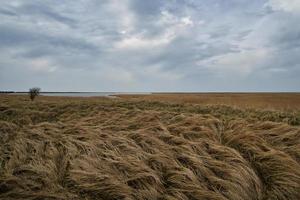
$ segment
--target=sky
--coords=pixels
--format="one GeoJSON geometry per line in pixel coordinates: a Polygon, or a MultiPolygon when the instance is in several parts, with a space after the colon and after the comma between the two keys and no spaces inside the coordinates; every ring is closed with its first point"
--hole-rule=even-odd
{"type": "Polygon", "coordinates": [[[23,91],[36,86],[45,91],[79,91],[152,92],[272,92],[300,92],[300,0],[157,0],[0,0],[0,90],[8,90],[23,91]]]}

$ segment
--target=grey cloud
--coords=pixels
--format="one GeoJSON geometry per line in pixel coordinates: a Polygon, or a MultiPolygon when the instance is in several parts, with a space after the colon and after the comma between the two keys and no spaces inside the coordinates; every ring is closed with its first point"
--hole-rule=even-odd
{"type": "Polygon", "coordinates": [[[54,11],[49,7],[44,4],[38,3],[34,3],[36,4],[26,4],[18,8],[17,11],[22,14],[29,15],[35,15],[35,17],[41,17],[41,16],[49,18],[68,25],[70,26],[74,26],[76,23],[76,21],[72,19],[54,11]]]}
{"type": "Polygon", "coordinates": [[[274,30],[274,36],[271,38],[275,44],[282,46],[282,48],[288,49],[297,47],[296,48],[300,47],[300,27],[296,25],[299,21],[300,19],[300,15],[296,16],[287,15],[285,14],[286,15],[275,17],[278,19],[277,23],[277,30],[274,30]]]}
{"type": "Polygon", "coordinates": [[[15,89],[22,90],[33,85],[38,85],[46,90],[90,90],[107,91],[111,90],[136,91],[245,91],[265,90],[274,91],[279,90],[288,91],[299,90],[300,82],[297,78],[300,74],[299,58],[300,48],[300,30],[297,25],[300,18],[300,13],[290,13],[279,11],[275,11],[265,5],[268,0],[227,0],[196,1],[194,0],[150,1],[130,0],[126,1],[92,0],[83,1],[51,0],[40,1],[34,0],[23,1],[17,0],[15,5],[10,2],[0,2],[0,9],[0,67],[0,89],[15,89]],[[253,65],[246,63],[250,73],[240,75],[240,63],[253,61],[253,65]],[[267,52],[252,59],[247,58],[247,51],[267,52]],[[172,19],[168,22],[162,22],[163,16],[162,11],[167,11],[172,19]],[[209,67],[216,63],[223,63],[226,67],[221,66],[209,67]],[[183,19],[190,19],[192,24],[184,24],[183,19]],[[41,62],[42,67],[31,68],[33,62],[36,66],[41,62]],[[2,74],[14,74],[6,77],[2,74]],[[117,46],[125,42],[125,46],[117,46]],[[222,62],[215,62],[222,58],[222,62]]]}
{"type": "Polygon", "coordinates": [[[3,26],[0,26],[0,41],[1,45],[0,47],[4,47],[17,45],[20,44],[27,43],[36,39],[36,37],[23,31],[18,29],[18,28],[6,26],[1,25],[3,26]]]}
{"type": "Polygon", "coordinates": [[[130,5],[133,11],[137,13],[137,15],[142,16],[149,16],[154,15],[154,16],[160,13],[162,9],[166,5],[167,1],[156,0],[146,1],[135,0],[131,0],[130,5]]]}
{"type": "Polygon", "coordinates": [[[57,37],[36,32],[22,29],[22,28],[13,27],[2,25],[0,25],[0,43],[2,48],[7,47],[17,46],[24,45],[28,45],[29,50],[33,47],[32,45],[40,46],[44,46],[47,48],[57,48],[61,47],[65,49],[81,50],[86,51],[94,52],[98,49],[94,45],[89,43],[82,39],[75,38],[71,36],[69,37],[66,36],[62,37],[57,37]]]}
{"type": "Polygon", "coordinates": [[[0,8],[0,14],[11,16],[16,16],[17,14],[15,12],[5,9],[0,8]]]}

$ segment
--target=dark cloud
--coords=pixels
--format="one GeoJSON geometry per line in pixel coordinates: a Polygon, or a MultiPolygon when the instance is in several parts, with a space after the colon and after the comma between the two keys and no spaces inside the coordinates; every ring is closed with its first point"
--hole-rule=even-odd
{"type": "Polygon", "coordinates": [[[37,37],[33,35],[19,29],[15,27],[6,26],[4,25],[0,26],[0,39],[1,47],[13,46],[22,44],[26,43],[30,43],[30,42],[35,40],[36,38],[37,37]]]}
{"type": "Polygon", "coordinates": [[[76,24],[76,20],[73,19],[65,16],[62,14],[51,9],[52,8],[44,4],[38,3],[33,3],[35,4],[29,3],[27,4],[25,4],[17,8],[16,11],[21,15],[29,15],[35,17],[45,17],[65,24],[70,26],[74,26],[76,24]]]}
{"type": "MultiPolygon", "coordinates": [[[[35,47],[40,48],[40,53],[42,53],[44,47],[46,51],[50,49],[57,49],[61,48],[65,50],[67,49],[81,51],[88,51],[95,54],[98,49],[95,45],[87,42],[83,39],[77,38],[70,36],[59,36],[61,37],[55,36],[47,35],[37,32],[33,30],[25,30],[20,28],[0,25],[0,43],[2,44],[0,47],[1,48],[17,46],[21,46],[21,45],[25,47],[29,50],[28,54],[33,51],[31,49],[35,47]]],[[[36,52],[32,54],[37,54],[36,52]]]]}
{"type": "Polygon", "coordinates": [[[130,2],[130,6],[133,11],[137,13],[137,15],[142,16],[155,16],[159,14],[164,7],[166,5],[167,1],[155,0],[147,1],[133,0],[130,2]]]}
{"type": "Polygon", "coordinates": [[[0,7],[0,14],[5,15],[12,16],[16,16],[17,14],[16,13],[6,9],[1,9],[0,7]]]}

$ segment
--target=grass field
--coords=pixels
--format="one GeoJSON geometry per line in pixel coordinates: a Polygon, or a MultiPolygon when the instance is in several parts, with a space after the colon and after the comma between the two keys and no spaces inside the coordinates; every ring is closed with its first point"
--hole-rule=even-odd
{"type": "Polygon", "coordinates": [[[288,110],[286,111],[300,110],[300,93],[155,93],[151,95],[119,95],[120,97],[129,99],[150,100],[178,103],[189,103],[205,105],[227,105],[242,108],[269,109],[267,110],[288,110]]]}
{"type": "Polygon", "coordinates": [[[300,200],[300,94],[159,94],[154,95],[130,95],[115,99],[103,98],[39,97],[32,103],[27,96],[0,95],[0,199],[65,200],[69,199],[90,200],[94,199],[113,200],[121,199],[176,200],[200,199],[221,200],[300,200]]]}

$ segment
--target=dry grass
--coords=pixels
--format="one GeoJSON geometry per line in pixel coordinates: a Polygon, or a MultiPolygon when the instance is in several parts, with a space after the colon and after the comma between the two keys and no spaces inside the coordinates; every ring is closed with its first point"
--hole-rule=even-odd
{"type": "Polygon", "coordinates": [[[299,112],[265,111],[250,109],[239,109],[228,106],[213,106],[167,103],[152,101],[94,98],[38,97],[37,102],[30,102],[29,97],[0,95],[0,199],[30,199],[34,200],[45,199],[123,199],[176,200],[200,199],[225,200],[261,200],[273,199],[300,200],[300,117],[299,112]]]}
{"type": "Polygon", "coordinates": [[[151,100],[168,102],[181,103],[189,103],[207,105],[224,105],[235,106],[241,108],[252,108],[263,109],[288,110],[300,110],[300,93],[155,93],[151,95],[118,95],[121,97],[127,99],[151,100]]]}

